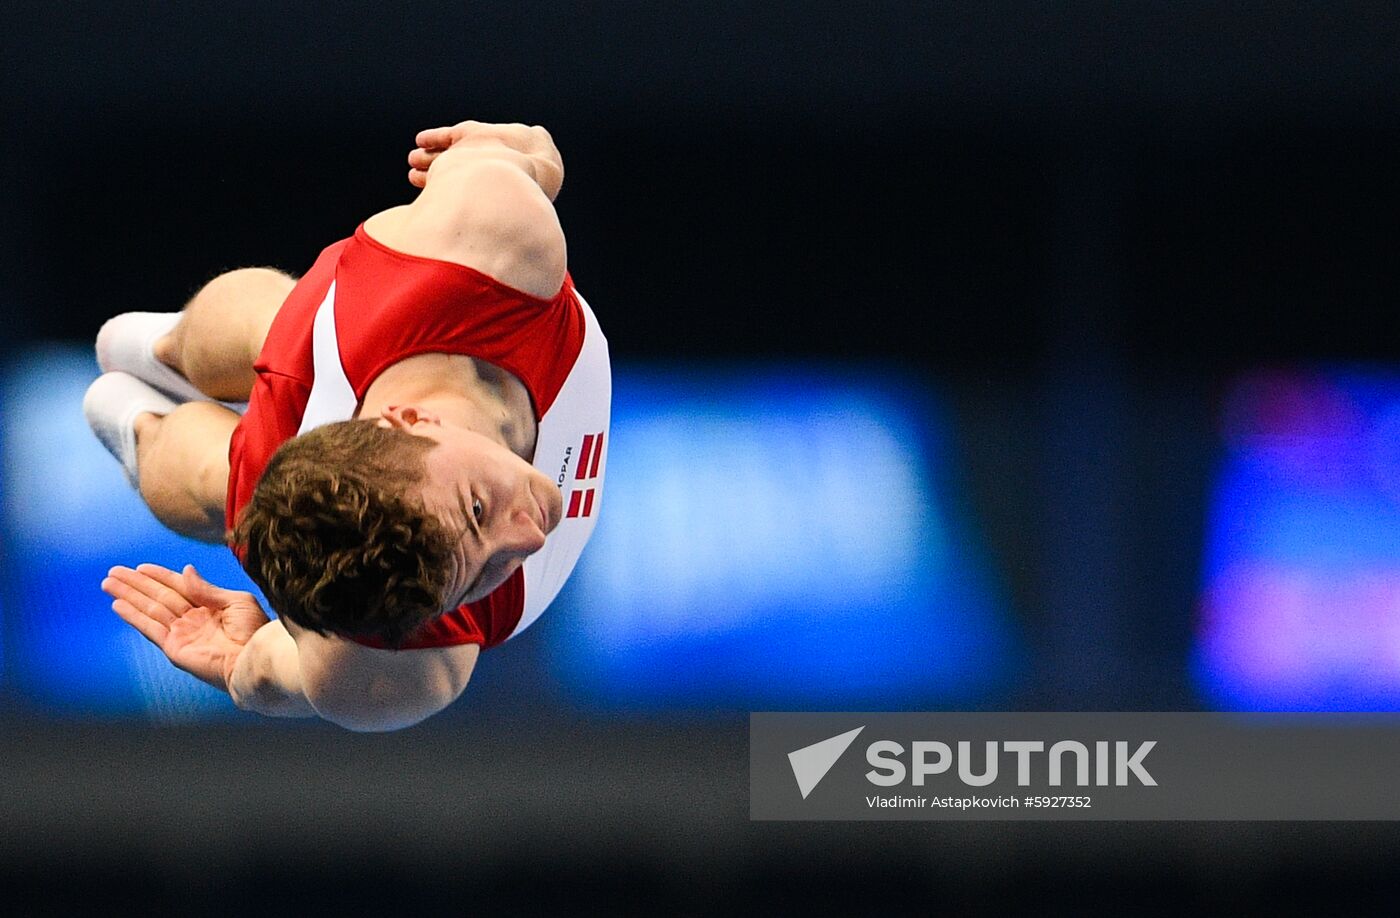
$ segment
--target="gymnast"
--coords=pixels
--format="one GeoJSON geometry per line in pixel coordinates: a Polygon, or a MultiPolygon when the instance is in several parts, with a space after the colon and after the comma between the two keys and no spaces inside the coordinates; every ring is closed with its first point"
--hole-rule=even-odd
{"type": "Polygon", "coordinates": [[[324,251],[300,280],[264,267],[233,270],[207,283],[179,313],[125,313],[106,322],[96,339],[100,375],[83,399],[86,419],[160,522],[184,536],[230,546],[277,616],[271,619],[251,593],[209,584],[191,565],[178,572],[152,563],[113,567],[102,583],[115,613],[163,651],[173,665],[222,690],[241,708],[276,717],[317,716],[356,731],[388,731],[412,725],[445,708],[463,692],[482,652],[521,632],[545,610],[571,573],[599,515],[608,448],[611,384],[607,342],[567,270],[565,239],[553,204],[563,181],[562,159],[544,128],[468,121],[420,132],[408,161],[414,201],[376,213],[324,251]]]}

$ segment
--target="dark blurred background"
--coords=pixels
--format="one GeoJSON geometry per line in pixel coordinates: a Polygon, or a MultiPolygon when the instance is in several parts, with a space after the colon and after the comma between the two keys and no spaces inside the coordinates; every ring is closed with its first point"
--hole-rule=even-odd
{"type": "MultiPolygon", "coordinates": [[[[575,280],[601,315],[617,363],[881,365],[924,383],[948,405],[956,479],[1001,583],[1026,656],[1015,677],[981,705],[1030,710],[1176,710],[1219,704],[1192,674],[1210,494],[1225,451],[1221,407],[1247,374],[1336,366],[1384,368],[1400,359],[1396,327],[1400,10],[1390,4],[636,3],[201,3],[12,5],[0,10],[0,309],[0,360],[42,340],[88,344],[104,319],[124,310],[173,310],[218,271],[262,263],[298,272],[372,211],[411,199],[404,161],[416,130],[465,118],[546,124],[563,151],[568,177],[559,203],[575,280]]],[[[471,709],[401,735],[363,738],[308,724],[165,726],[49,719],[9,702],[0,750],[0,884],[54,911],[153,908],[327,912],[615,910],[762,911],[1105,910],[1170,914],[1267,904],[1280,911],[1384,903],[1395,882],[1381,877],[1400,837],[1387,825],[772,825],[748,823],[744,705],[661,714],[573,710],[529,678],[544,649],[526,643],[482,681],[471,709]]]]}

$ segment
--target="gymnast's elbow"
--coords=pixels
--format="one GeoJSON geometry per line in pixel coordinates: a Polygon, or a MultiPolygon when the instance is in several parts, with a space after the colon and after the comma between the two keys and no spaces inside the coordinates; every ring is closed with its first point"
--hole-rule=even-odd
{"type": "Polygon", "coordinates": [[[307,685],[307,700],[320,717],[345,729],[356,732],[389,732],[413,726],[442,711],[457,699],[465,687],[465,680],[424,677],[403,678],[401,674],[382,673],[361,679],[326,679],[307,685]]]}
{"type": "Polygon", "coordinates": [[[384,732],[402,729],[419,723],[449,706],[462,694],[474,670],[480,647],[474,644],[407,650],[374,649],[344,638],[295,629],[299,655],[299,671],[302,690],[309,705],[321,718],[355,732],[384,732]]]}

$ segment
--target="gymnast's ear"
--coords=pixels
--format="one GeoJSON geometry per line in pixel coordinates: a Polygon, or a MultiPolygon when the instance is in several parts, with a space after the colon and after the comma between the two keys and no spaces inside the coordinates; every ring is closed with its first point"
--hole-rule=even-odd
{"type": "Polygon", "coordinates": [[[390,405],[383,408],[381,412],[380,425],[395,428],[407,430],[420,422],[435,424],[440,424],[441,420],[436,414],[415,406],[390,405]]]}

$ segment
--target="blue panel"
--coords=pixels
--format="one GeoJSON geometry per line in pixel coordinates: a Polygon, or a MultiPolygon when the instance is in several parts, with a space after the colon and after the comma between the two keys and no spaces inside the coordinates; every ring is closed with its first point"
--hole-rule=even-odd
{"type": "Polygon", "coordinates": [[[98,587],[110,566],[151,561],[176,569],[193,562],[210,581],[236,589],[254,589],[227,549],[182,539],[161,527],[127,483],[119,466],[91,434],[81,412],[82,395],[98,372],[88,348],[54,347],[29,351],[0,376],[0,456],[4,500],[0,507],[0,536],[4,541],[7,624],[9,681],[25,702],[51,712],[84,715],[140,715],[163,721],[218,716],[241,716],[224,695],[172,667],[161,653],[110,611],[110,600],[98,587]]]}
{"type": "Polygon", "coordinates": [[[1400,373],[1376,371],[1304,371],[1256,373],[1240,381],[1227,400],[1223,422],[1227,454],[1215,490],[1209,526],[1195,671],[1202,690],[1216,706],[1239,709],[1284,710],[1400,710],[1400,373]]]}
{"type": "Polygon", "coordinates": [[[636,708],[952,705],[984,701],[1006,681],[1013,654],[1005,602],[993,582],[945,464],[950,430],[927,393],[910,379],[879,371],[841,373],[799,368],[704,369],[677,367],[617,374],[606,493],[597,530],[549,625],[563,683],[592,704],[636,708]]]}

